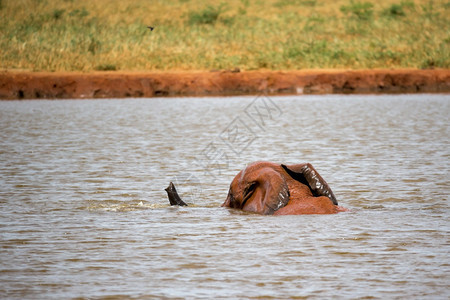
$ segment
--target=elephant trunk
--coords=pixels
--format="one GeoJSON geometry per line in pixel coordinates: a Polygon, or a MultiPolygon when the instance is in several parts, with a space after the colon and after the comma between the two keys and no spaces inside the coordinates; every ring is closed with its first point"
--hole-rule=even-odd
{"type": "Polygon", "coordinates": [[[181,200],[181,199],[178,194],[174,185],[171,181],[169,185],[165,190],[167,192],[169,200],[171,206],[175,205],[182,206],[187,206],[187,204],[181,200]]]}

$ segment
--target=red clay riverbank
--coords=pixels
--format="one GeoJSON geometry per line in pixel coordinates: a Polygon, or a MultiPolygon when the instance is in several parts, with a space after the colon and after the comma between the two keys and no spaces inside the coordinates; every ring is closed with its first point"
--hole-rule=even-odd
{"type": "Polygon", "coordinates": [[[402,69],[400,70],[311,70],[289,71],[248,71],[240,72],[239,70],[221,71],[165,72],[124,72],[120,71],[84,73],[74,72],[53,73],[49,72],[32,72],[0,71],[0,99],[30,99],[97,98],[150,97],[173,96],[209,96],[232,95],[246,95],[263,93],[283,95],[284,94],[317,94],[352,93],[450,93],[450,69],[436,69],[428,70],[402,69]]]}

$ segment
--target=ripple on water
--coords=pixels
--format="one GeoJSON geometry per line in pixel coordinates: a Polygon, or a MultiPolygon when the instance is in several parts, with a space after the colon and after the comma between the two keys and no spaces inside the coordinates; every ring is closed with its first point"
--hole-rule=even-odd
{"type": "Polygon", "coordinates": [[[270,298],[279,299],[302,298],[379,298],[448,299],[450,278],[449,251],[449,147],[448,143],[450,100],[449,95],[335,96],[271,97],[281,114],[275,115],[258,107],[265,122],[262,129],[245,111],[256,97],[202,98],[184,98],[66,101],[0,101],[0,246],[2,250],[0,298],[13,299],[38,297],[45,298],[238,298],[270,298]],[[326,216],[262,216],[219,207],[226,197],[231,178],[248,163],[256,160],[270,160],[285,163],[311,162],[332,187],[341,206],[350,208],[349,212],[326,216]],[[236,148],[232,141],[247,141],[248,136],[234,140],[227,136],[232,120],[241,120],[257,137],[246,149],[236,148]],[[180,194],[190,207],[170,207],[164,189],[170,181],[175,181],[180,194]]]}
{"type": "Polygon", "coordinates": [[[114,200],[87,200],[85,206],[81,206],[78,208],[82,210],[95,211],[101,211],[122,212],[133,211],[137,210],[156,209],[167,208],[169,205],[165,204],[152,203],[148,201],[142,200],[130,200],[126,201],[114,200]]]}

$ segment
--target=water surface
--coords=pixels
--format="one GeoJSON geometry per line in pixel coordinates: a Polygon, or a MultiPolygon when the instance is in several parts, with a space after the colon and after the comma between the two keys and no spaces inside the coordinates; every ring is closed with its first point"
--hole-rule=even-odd
{"type": "Polygon", "coordinates": [[[41,299],[122,297],[127,298],[310,298],[384,298],[448,299],[450,295],[449,180],[449,134],[450,95],[339,96],[128,99],[121,100],[0,101],[0,233],[1,239],[0,298],[41,299]],[[266,160],[289,164],[311,162],[330,185],[341,204],[352,211],[335,215],[261,216],[220,208],[234,175],[248,163],[257,160],[266,160]],[[189,207],[169,207],[164,189],[172,180],[189,207]]]}

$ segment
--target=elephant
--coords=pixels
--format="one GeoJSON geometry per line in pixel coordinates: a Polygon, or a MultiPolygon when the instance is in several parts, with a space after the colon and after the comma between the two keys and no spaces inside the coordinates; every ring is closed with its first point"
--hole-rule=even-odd
{"type": "Polygon", "coordinates": [[[171,181],[169,185],[165,190],[167,192],[169,200],[171,206],[177,205],[178,206],[187,206],[187,205],[179,196],[176,189],[174,184],[171,181]]]}
{"type": "MultiPolygon", "coordinates": [[[[346,209],[338,205],[337,199],[329,186],[310,163],[306,163],[291,165],[287,165],[261,161],[249,164],[246,168],[238,173],[231,182],[227,198],[221,206],[264,215],[288,215],[311,214],[331,214],[346,211],[346,209]]],[[[165,189],[168,195],[169,199],[171,205],[186,206],[179,196],[172,182],[170,182],[169,187],[165,189]]]]}
{"type": "Polygon", "coordinates": [[[243,170],[238,173],[230,184],[228,195],[222,206],[265,215],[287,215],[310,214],[330,214],[347,210],[339,206],[335,196],[327,183],[319,174],[310,163],[290,165],[278,164],[270,162],[255,162],[250,164],[243,170]]]}

